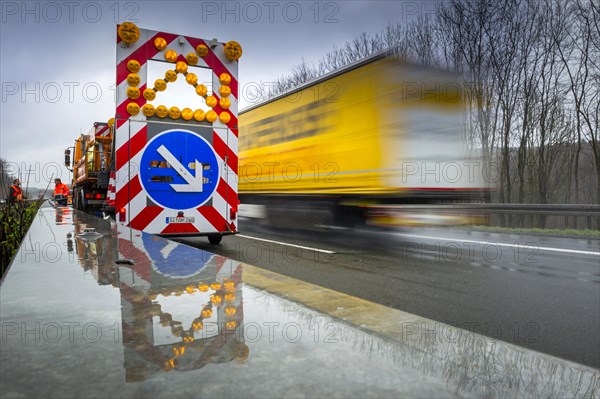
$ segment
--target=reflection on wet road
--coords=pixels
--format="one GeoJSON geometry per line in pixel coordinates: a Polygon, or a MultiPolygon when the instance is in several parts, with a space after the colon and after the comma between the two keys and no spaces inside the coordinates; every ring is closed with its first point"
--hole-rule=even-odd
{"type": "Polygon", "coordinates": [[[0,289],[2,336],[0,389],[3,397],[298,397],[312,396],[365,397],[598,397],[600,374],[597,370],[529,350],[288,277],[236,261],[226,257],[114,225],[89,215],[43,206],[0,289]]]}

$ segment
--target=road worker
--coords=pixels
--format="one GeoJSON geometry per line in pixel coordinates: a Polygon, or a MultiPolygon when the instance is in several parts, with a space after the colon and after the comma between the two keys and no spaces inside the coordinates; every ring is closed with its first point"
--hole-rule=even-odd
{"type": "Polygon", "coordinates": [[[10,188],[8,201],[12,204],[15,203],[22,202],[25,197],[20,186],[21,186],[20,180],[19,179],[15,179],[14,181],[13,179],[13,184],[10,188]]]}
{"type": "Polygon", "coordinates": [[[54,197],[55,201],[60,205],[63,206],[67,206],[67,202],[70,191],[67,185],[63,183],[62,183],[60,178],[56,178],[55,180],[54,197]]]}

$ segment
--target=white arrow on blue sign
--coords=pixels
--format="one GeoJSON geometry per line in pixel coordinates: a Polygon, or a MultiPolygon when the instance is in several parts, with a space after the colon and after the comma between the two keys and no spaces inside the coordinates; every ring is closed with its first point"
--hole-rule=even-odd
{"type": "Polygon", "coordinates": [[[182,129],[162,132],[151,139],[144,148],[140,164],[140,180],[149,197],[156,203],[166,208],[177,210],[182,210],[199,207],[209,200],[216,189],[219,179],[219,162],[216,154],[208,141],[196,133],[182,129]],[[165,161],[168,163],[168,167],[164,167],[165,161]],[[162,163],[163,167],[158,167],[162,163]]]}
{"type": "Polygon", "coordinates": [[[165,158],[169,163],[188,184],[170,184],[177,192],[203,192],[202,188],[203,176],[202,178],[203,167],[201,163],[195,160],[195,176],[193,176],[187,170],[177,159],[174,155],[170,153],[164,145],[162,145],[158,148],[157,152],[165,158]]]}

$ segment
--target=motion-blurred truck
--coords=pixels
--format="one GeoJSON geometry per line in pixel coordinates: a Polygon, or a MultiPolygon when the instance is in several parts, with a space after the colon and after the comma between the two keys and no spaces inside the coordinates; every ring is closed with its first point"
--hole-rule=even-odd
{"type": "Polygon", "coordinates": [[[426,224],[460,224],[466,221],[463,215],[436,214],[435,205],[484,199],[488,189],[482,178],[482,162],[464,147],[466,115],[462,81],[459,74],[408,63],[387,54],[382,53],[328,74],[274,98],[241,111],[239,145],[240,152],[239,189],[241,204],[240,215],[268,220],[268,224],[289,227],[309,222],[315,225],[354,226],[366,223],[411,225],[426,224]],[[419,204],[421,211],[414,211],[419,204]]]}

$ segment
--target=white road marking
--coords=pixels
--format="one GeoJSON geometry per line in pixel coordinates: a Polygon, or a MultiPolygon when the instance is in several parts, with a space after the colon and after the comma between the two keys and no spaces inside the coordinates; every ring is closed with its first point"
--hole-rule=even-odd
{"type": "Polygon", "coordinates": [[[236,235],[239,237],[250,239],[267,242],[283,245],[293,247],[309,250],[324,253],[331,254],[335,254],[335,252],[333,251],[315,248],[299,245],[293,244],[277,241],[259,238],[244,235],[238,234],[236,235]]]}
{"type": "MultiPolygon", "coordinates": [[[[492,242],[472,240],[451,238],[439,237],[428,236],[422,235],[418,235],[399,233],[393,233],[398,236],[402,236],[412,238],[422,238],[427,239],[448,241],[461,242],[477,243],[481,244],[494,245],[505,247],[521,249],[526,246],[531,247],[533,243],[521,244],[512,244],[492,242]]],[[[564,253],[583,254],[587,255],[600,256],[600,252],[567,249],[547,247],[542,247],[536,246],[535,248],[539,250],[558,252],[564,253]]]]}

